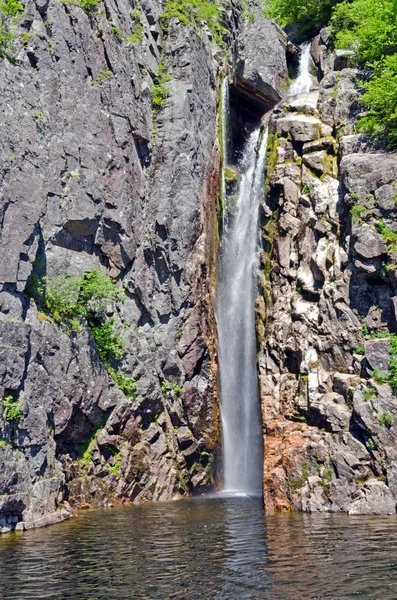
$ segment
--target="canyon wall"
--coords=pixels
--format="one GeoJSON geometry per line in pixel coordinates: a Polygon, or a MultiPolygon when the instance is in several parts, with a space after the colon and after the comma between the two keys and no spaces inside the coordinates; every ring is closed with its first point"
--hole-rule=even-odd
{"type": "Polygon", "coordinates": [[[269,512],[278,509],[386,514],[396,511],[397,402],[393,389],[396,319],[396,249],[391,240],[396,236],[397,156],[371,144],[369,138],[356,132],[355,124],[361,109],[357,84],[358,70],[350,66],[351,53],[329,52],[327,34],[324,30],[312,43],[311,49],[320,82],[312,92],[286,100],[276,108],[270,125],[271,137],[268,155],[268,198],[262,212],[262,233],[264,245],[261,280],[263,292],[257,302],[261,396],[265,446],[264,475],[265,506],[269,512]]]}

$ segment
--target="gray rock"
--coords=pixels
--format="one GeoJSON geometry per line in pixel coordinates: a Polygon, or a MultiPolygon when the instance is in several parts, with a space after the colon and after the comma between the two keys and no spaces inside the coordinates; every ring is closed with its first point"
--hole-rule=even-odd
{"type": "Polygon", "coordinates": [[[376,479],[370,479],[360,488],[357,499],[350,506],[348,511],[350,515],[368,514],[381,515],[388,515],[396,513],[396,503],[390,490],[385,483],[376,479]]]}
{"type": "Polygon", "coordinates": [[[287,80],[286,49],[287,43],[287,37],[283,31],[273,23],[265,18],[261,10],[254,10],[255,18],[253,22],[249,19],[245,20],[237,40],[233,82],[237,91],[248,97],[267,110],[281,100],[283,83],[287,80]]]}
{"type": "Polygon", "coordinates": [[[370,368],[373,370],[377,370],[382,373],[387,373],[390,368],[390,343],[389,339],[374,339],[372,340],[367,340],[364,344],[365,352],[365,356],[370,368]]]}

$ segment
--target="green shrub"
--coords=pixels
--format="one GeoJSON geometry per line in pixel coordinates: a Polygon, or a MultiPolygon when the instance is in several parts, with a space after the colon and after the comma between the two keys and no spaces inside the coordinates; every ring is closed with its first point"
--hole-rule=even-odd
{"type": "Polygon", "coordinates": [[[203,23],[206,23],[214,39],[218,44],[222,44],[222,38],[225,31],[221,21],[221,12],[222,8],[220,3],[203,0],[191,0],[186,2],[185,0],[167,0],[163,12],[160,16],[165,36],[168,31],[168,24],[171,18],[178,18],[179,21],[193,28],[199,34],[203,23]]]}
{"type": "Polygon", "coordinates": [[[15,34],[12,28],[17,24],[21,17],[24,9],[23,5],[17,0],[6,0],[0,3],[0,58],[10,58],[10,54],[14,51],[14,46],[15,34]]]}
{"type": "Polygon", "coordinates": [[[367,115],[358,122],[359,130],[369,132],[385,138],[391,147],[397,147],[397,53],[380,60],[375,65],[373,78],[369,81],[363,84],[365,91],[362,100],[368,109],[367,115]]]}
{"type": "Polygon", "coordinates": [[[137,388],[136,379],[129,377],[119,370],[117,371],[111,367],[108,366],[107,369],[110,374],[118,387],[127,397],[131,398],[135,398],[137,394],[137,388]]]}
{"type": "Polygon", "coordinates": [[[112,71],[108,70],[104,70],[99,72],[98,76],[90,82],[90,85],[94,86],[102,84],[102,83],[110,78],[114,75],[112,71]]]}
{"type": "Polygon", "coordinates": [[[182,394],[183,389],[176,383],[171,382],[164,380],[161,385],[161,390],[163,394],[165,394],[169,392],[173,392],[174,394],[178,396],[182,394]]]}
{"type": "Polygon", "coordinates": [[[134,25],[132,33],[126,40],[126,41],[136,45],[137,44],[142,44],[143,40],[143,34],[144,28],[142,24],[138,22],[134,25]]]}
{"type": "Polygon", "coordinates": [[[376,390],[371,386],[369,386],[366,391],[365,391],[363,396],[366,401],[376,397],[376,390]]]}
{"type": "Polygon", "coordinates": [[[333,7],[342,0],[269,0],[266,12],[269,17],[275,19],[281,26],[294,25],[294,31],[297,41],[302,41],[313,35],[317,32],[328,22],[331,17],[333,7]]]}
{"type": "Polygon", "coordinates": [[[165,63],[161,63],[156,70],[153,76],[153,80],[154,84],[151,90],[152,102],[155,112],[162,108],[165,104],[166,99],[170,96],[170,91],[168,83],[171,81],[171,76],[167,73],[167,69],[165,63]]]}
{"type": "Polygon", "coordinates": [[[372,215],[372,211],[363,206],[359,204],[357,204],[352,207],[350,211],[352,218],[353,223],[357,223],[359,220],[372,215]]]}
{"type": "Polygon", "coordinates": [[[4,410],[3,415],[5,420],[11,422],[15,422],[19,421],[22,415],[22,407],[20,402],[18,399],[16,400],[10,395],[2,399],[2,403],[4,410]]]}
{"type": "Polygon", "coordinates": [[[372,64],[387,55],[394,54],[397,50],[396,5],[395,0],[382,0],[378,2],[371,0],[353,0],[339,3],[334,7],[331,26],[336,48],[351,49],[356,52],[357,60],[362,64],[372,64]]]}
{"type": "Polygon", "coordinates": [[[89,15],[93,13],[97,10],[99,2],[99,0],[61,0],[62,3],[67,4],[74,5],[80,8],[85,11],[89,15]]]}
{"type": "Polygon", "coordinates": [[[353,351],[357,354],[361,355],[365,355],[365,351],[364,346],[360,346],[358,347],[353,351]]]}
{"type": "Polygon", "coordinates": [[[112,359],[121,359],[124,354],[124,345],[123,341],[114,328],[114,319],[110,319],[109,321],[100,322],[98,325],[90,324],[91,331],[95,342],[96,348],[101,359],[105,363],[112,359]]]}
{"type": "Polygon", "coordinates": [[[387,227],[383,221],[379,222],[377,227],[378,231],[382,236],[387,248],[388,253],[392,254],[397,252],[397,232],[393,231],[391,228],[387,227]]]}
{"type": "Polygon", "coordinates": [[[393,416],[388,412],[384,412],[378,415],[378,421],[381,426],[385,428],[385,427],[389,428],[393,425],[394,421],[393,416]]]}

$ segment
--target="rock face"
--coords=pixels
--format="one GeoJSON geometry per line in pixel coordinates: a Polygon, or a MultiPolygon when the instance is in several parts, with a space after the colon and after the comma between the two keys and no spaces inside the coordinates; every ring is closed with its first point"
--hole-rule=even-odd
{"type": "MultiPolygon", "coordinates": [[[[145,0],[132,8],[128,1],[100,3],[89,15],[75,3],[27,0],[23,17],[15,31],[15,61],[0,59],[0,228],[0,532],[42,526],[69,517],[74,506],[106,505],[115,501],[165,500],[214,485],[220,438],[213,296],[218,238],[217,204],[220,187],[220,166],[217,107],[222,56],[205,25],[199,33],[175,19],[169,21],[165,40],[160,19],[165,3],[145,0]],[[136,381],[137,391],[133,398],[125,396],[98,355],[92,333],[84,319],[73,329],[60,325],[43,304],[41,288],[59,276],[80,277],[96,268],[115,279],[125,295],[107,312],[124,342],[123,356],[114,367],[136,381]],[[166,92],[152,116],[152,87],[166,84],[166,92]],[[165,64],[167,78],[161,82],[162,69],[165,64]]],[[[258,22],[245,22],[238,2],[232,11],[227,3],[223,13],[232,78],[241,84],[245,96],[255,93],[261,106],[271,106],[281,97],[281,83],[286,78],[285,37],[258,12],[258,22]],[[266,59],[259,52],[259,47],[266,48],[266,59]]]]}
{"type": "Polygon", "coordinates": [[[265,506],[268,511],[293,508],[305,511],[343,511],[353,514],[390,514],[396,511],[395,461],[397,446],[395,379],[396,281],[396,230],[397,156],[376,151],[365,136],[354,134],[358,92],[354,84],[356,71],[349,66],[349,56],[329,54],[323,32],[312,44],[313,57],[323,74],[316,104],[303,98],[288,99],[275,111],[271,121],[267,179],[268,197],[262,212],[263,247],[261,284],[264,292],[257,303],[261,397],[264,432],[264,484],[265,506]]]}

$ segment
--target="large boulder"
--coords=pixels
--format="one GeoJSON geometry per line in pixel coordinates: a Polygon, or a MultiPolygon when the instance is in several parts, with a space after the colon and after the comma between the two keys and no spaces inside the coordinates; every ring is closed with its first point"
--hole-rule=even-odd
{"type": "Polygon", "coordinates": [[[264,17],[262,11],[257,10],[253,22],[249,19],[245,20],[237,41],[235,60],[235,67],[233,83],[236,91],[262,107],[264,112],[273,106],[281,100],[283,83],[287,81],[286,49],[287,38],[284,32],[273,23],[264,17]]]}

